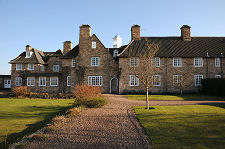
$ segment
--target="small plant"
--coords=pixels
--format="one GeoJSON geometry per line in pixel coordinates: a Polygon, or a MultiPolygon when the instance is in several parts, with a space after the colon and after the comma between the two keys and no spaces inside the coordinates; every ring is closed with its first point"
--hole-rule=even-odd
{"type": "Polygon", "coordinates": [[[23,96],[28,96],[30,92],[30,89],[26,86],[21,86],[17,87],[14,87],[12,91],[13,93],[16,97],[23,96]]]}
{"type": "Polygon", "coordinates": [[[22,143],[20,144],[15,146],[16,149],[20,149],[24,148],[27,144],[28,143],[22,143]]]}
{"type": "Polygon", "coordinates": [[[46,133],[56,131],[57,128],[55,126],[51,125],[47,127],[46,127],[44,132],[46,133]]]}
{"type": "Polygon", "coordinates": [[[66,117],[74,117],[80,115],[80,113],[82,109],[81,107],[74,107],[76,108],[69,109],[66,113],[66,117]]]}
{"type": "Polygon", "coordinates": [[[47,136],[43,134],[35,134],[35,136],[34,134],[32,138],[35,140],[39,141],[43,141],[47,139],[47,136]]]}

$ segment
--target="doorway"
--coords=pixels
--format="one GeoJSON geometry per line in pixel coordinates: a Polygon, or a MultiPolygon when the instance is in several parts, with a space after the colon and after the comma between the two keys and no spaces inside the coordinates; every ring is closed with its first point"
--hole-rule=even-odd
{"type": "Polygon", "coordinates": [[[112,78],[110,81],[110,93],[114,94],[118,94],[118,79],[116,78],[112,78]]]}

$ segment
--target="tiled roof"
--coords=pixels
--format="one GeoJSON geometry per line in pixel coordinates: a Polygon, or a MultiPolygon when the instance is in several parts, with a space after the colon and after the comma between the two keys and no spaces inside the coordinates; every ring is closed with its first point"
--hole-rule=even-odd
{"type": "Polygon", "coordinates": [[[62,56],[62,54],[61,50],[57,50],[56,52],[45,52],[38,50],[34,48],[31,50],[33,53],[30,58],[26,58],[26,52],[22,52],[19,56],[14,59],[10,61],[10,64],[17,63],[32,63],[45,64],[45,63],[49,58],[51,56],[62,56]]]}
{"type": "Polygon", "coordinates": [[[117,49],[119,54],[121,52],[123,51],[126,46],[127,48],[127,45],[124,45],[119,48],[110,48],[109,47],[109,51],[112,56],[115,49],[116,50],[117,49]]]}
{"type": "Polygon", "coordinates": [[[79,45],[76,45],[76,46],[62,57],[63,58],[67,59],[68,58],[75,58],[79,53],[79,45]]]}
{"type": "Polygon", "coordinates": [[[159,46],[159,50],[156,54],[156,56],[161,57],[207,57],[207,52],[210,58],[211,57],[221,57],[221,53],[225,54],[225,37],[193,37],[192,36],[191,41],[184,41],[179,37],[142,37],[141,40],[130,41],[132,42],[119,54],[119,57],[126,57],[139,56],[140,53],[145,50],[145,46],[146,42],[147,41],[151,43],[156,44],[159,46]]]}

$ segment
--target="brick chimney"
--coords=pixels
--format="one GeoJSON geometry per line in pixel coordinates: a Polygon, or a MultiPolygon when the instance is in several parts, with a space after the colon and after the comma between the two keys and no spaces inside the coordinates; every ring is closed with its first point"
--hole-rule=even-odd
{"type": "Polygon", "coordinates": [[[131,29],[131,40],[140,40],[140,26],[136,24],[132,26],[131,29]]]}
{"type": "Polygon", "coordinates": [[[70,41],[67,41],[63,42],[63,55],[64,55],[69,52],[72,48],[72,42],[70,41]]]}
{"type": "Polygon", "coordinates": [[[82,24],[84,25],[80,26],[80,30],[79,41],[80,43],[82,40],[86,40],[90,38],[91,36],[91,27],[87,24],[82,24]]]}
{"type": "Polygon", "coordinates": [[[191,34],[190,29],[191,27],[187,25],[183,25],[180,29],[181,29],[181,37],[183,41],[191,41],[191,34]]]}
{"type": "Polygon", "coordinates": [[[32,49],[30,45],[26,45],[26,51],[30,51],[32,49]]]}

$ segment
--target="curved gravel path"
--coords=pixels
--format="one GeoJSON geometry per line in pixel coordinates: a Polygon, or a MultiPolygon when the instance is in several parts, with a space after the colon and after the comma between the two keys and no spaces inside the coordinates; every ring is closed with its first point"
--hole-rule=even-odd
{"type": "MultiPolygon", "coordinates": [[[[106,96],[109,103],[101,108],[90,109],[83,111],[81,115],[73,119],[68,122],[61,128],[54,132],[47,134],[48,139],[45,141],[32,141],[25,147],[30,149],[41,148],[49,149],[52,148],[64,149],[71,148],[80,149],[89,148],[87,149],[96,148],[113,148],[117,149],[122,148],[136,149],[143,148],[145,149],[152,148],[151,143],[135,116],[132,107],[140,102],[131,101],[127,100],[124,96],[107,94],[103,96],[106,96]]],[[[141,106],[145,102],[141,102],[141,106]]]]}

